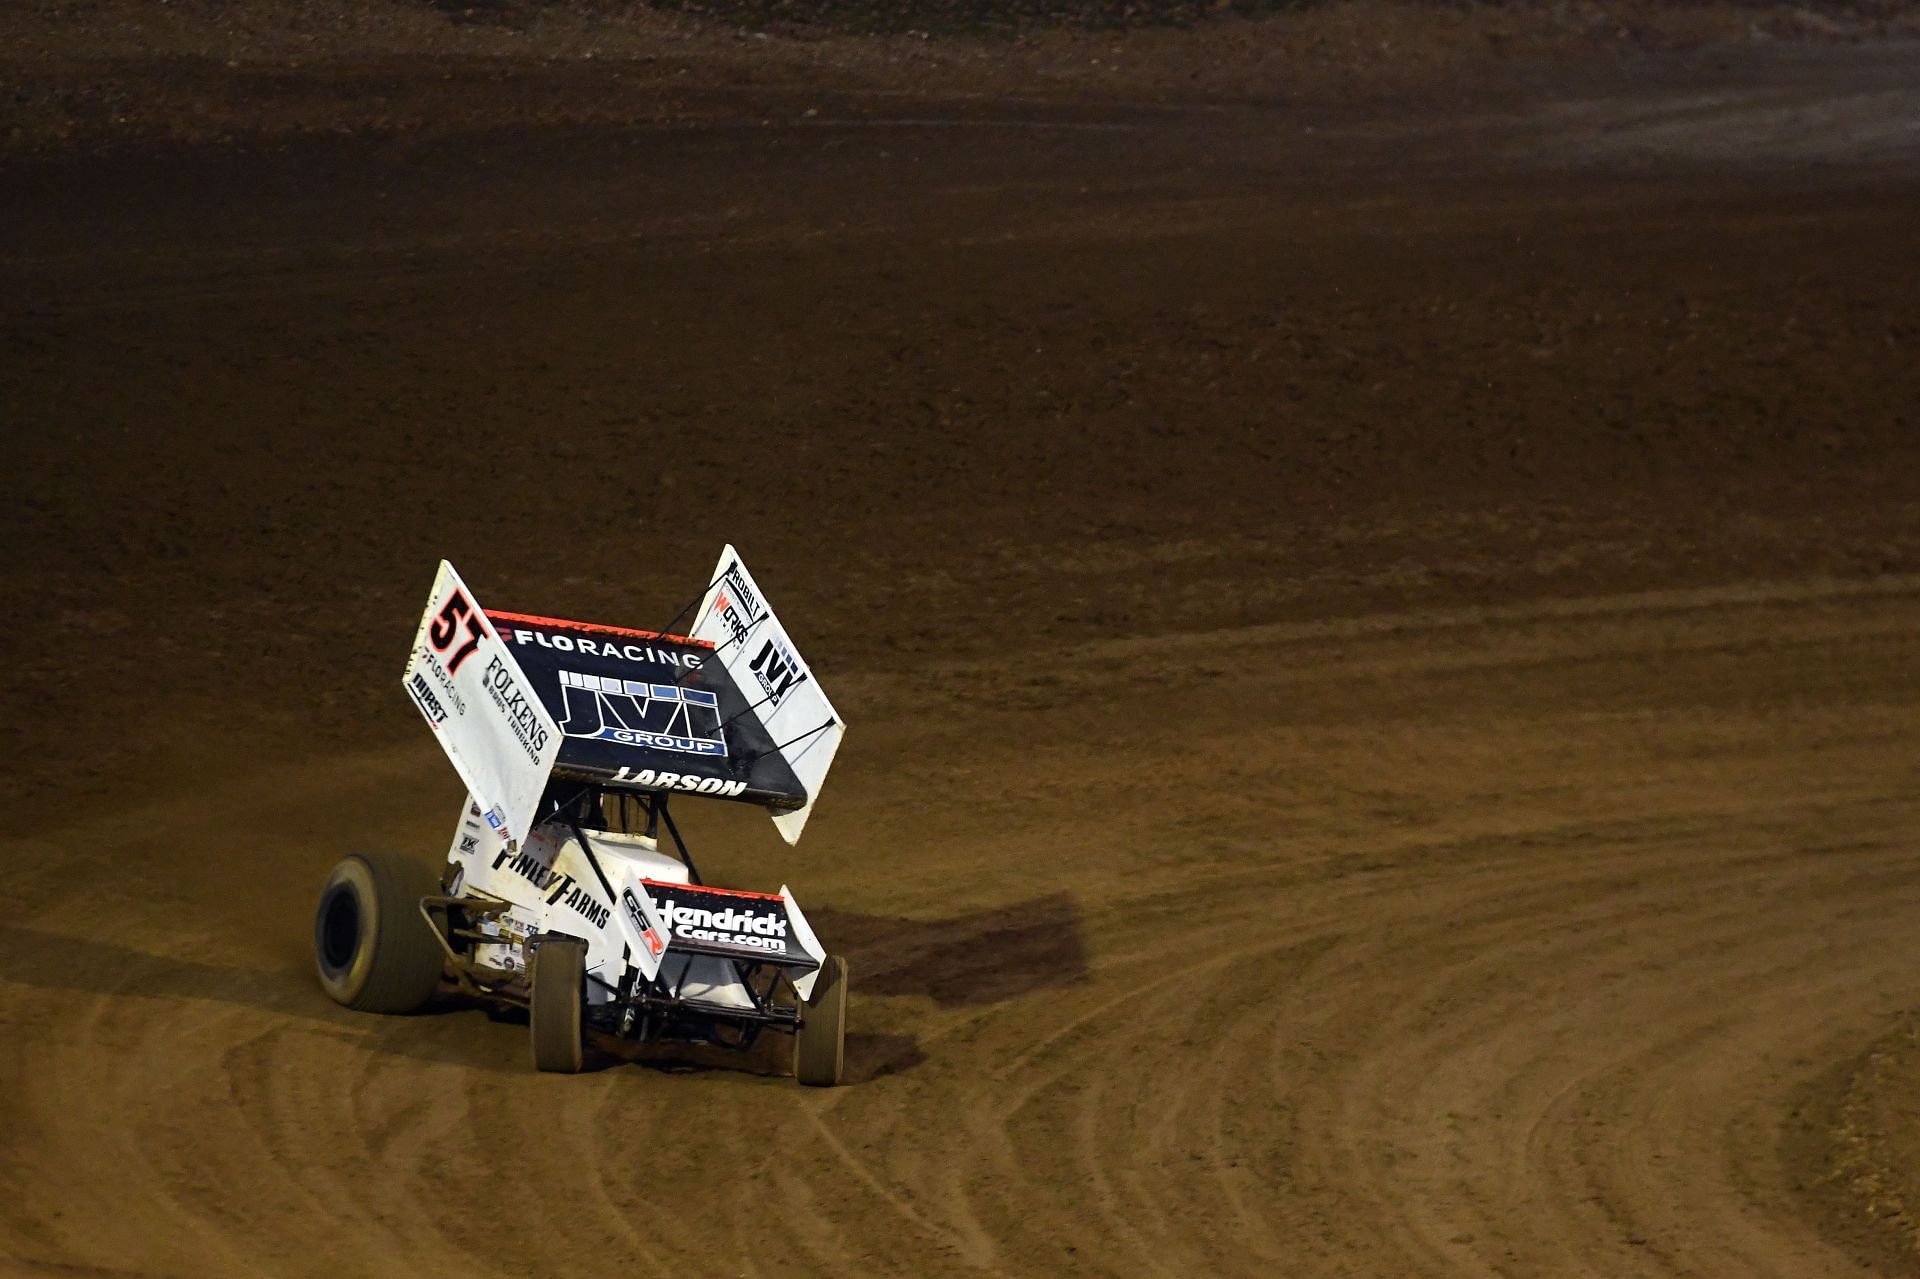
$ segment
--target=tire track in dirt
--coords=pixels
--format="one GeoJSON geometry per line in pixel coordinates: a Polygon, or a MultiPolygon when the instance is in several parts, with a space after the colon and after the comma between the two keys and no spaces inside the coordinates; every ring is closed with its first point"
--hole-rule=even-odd
{"type": "MultiPolygon", "coordinates": [[[[1903,739],[1911,686],[1854,689],[1878,724],[1817,725],[1803,756],[1823,766],[1794,793],[1763,788],[1785,760],[1758,734],[1723,779],[1695,776],[1588,821],[1511,826],[1465,842],[1425,874],[1389,865],[1339,887],[1259,894],[1241,916],[1267,919],[1277,955],[1302,939],[1326,946],[1311,963],[1266,975],[1251,955],[1211,949],[1159,982],[1178,989],[1155,999],[1151,980],[1067,1021],[1000,1075],[1023,1099],[1001,1122],[1034,1136],[1019,1162],[1041,1171],[998,1189],[1003,1203],[1043,1194],[1052,1185],[1093,1184],[1041,1232],[1074,1238],[1076,1220],[1097,1213],[1125,1271],[1206,1264],[1245,1268],[1280,1236],[1296,1262],[1313,1245],[1268,1221],[1319,1229],[1327,1266],[1370,1256],[1411,1272],[1687,1270],[1798,1273],[1853,1269],[1793,1217],[1779,1167],[1729,1176],[1730,1151],[1772,1158],[1772,1145],[1750,1137],[1757,1117],[1777,1130],[1793,1076],[1780,1062],[1871,1020],[1916,958],[1911,926],[1920,896],[1903,864],[1908,803],[1844,779],[1884,774],[1903,739]],[[1253,1190],[1223,1197],[1242,1206],[1216,1257],[1192,1245],[1213,1223],[1185,1175],[1143,1173],[1182,1165],[1181,1155],[1253,1190]],[[1680,1126],[1669,1093],[1694,1076],[1725,1077],[1734,1097],[1721,1109],[1696,1085],[1680,1126]],[[1076,1158],[1064,1169],[1046,1151],[1063,1131],[1076,1134],[1076,1158]],[[1198,1026],[1172,1060],[1153,1063],[1153,1046],[1198,1026]],[[1761,1063],[1762,1099],[1744,1100],[1748,1058],[1761,1063]],[[1234,993],[1207,999],[1220,967],[1235,967],[1234,993]],[[1854,824],[1847,847],[1836,848],[1829,829],[1838,816],[1854,824]],[[1182,1149],[1180,1133],[1213,1132],[1208,1150],[1182,1149]],[[1253,1128],[1239,1152],[1220,1136],[1234,1124],[1253,1128]],[[1265,1074],[1275,1095],[1249,1097],[1245,1081],[1265,1074]],[[1636,1132],[1658,1134],[1657,1148],[1633,1154],[1636,1132]],[[1516,1231],[1535,1212],[1555,1226],[1516,1231]],[[1325,918],[1352,921],[1327,942],[1325,918]],[[1248,1124],[1264,1108],[1291,1121],[1248,1124]],[[1288,1205],[1281,1189],[1293,1185],[1309,1203],[1288,1205]],[[1785,1218],[1745,1224],[1763,1207],[1785,1218]],[[1265,1198],[1271,1217],[1244,1207],[1265,1198]],[[1651,1211],[1670,1199],[1688,1211],[1651,1211]]],[[[1757,619],[1722,606],[1719,642],[1696,644],[1679,662],[1746,670],[1844,652],[1847,635],[1881,664],[1911,600],[1852,607],[1812,592],[1757,619]],[[1818,646],[1795,633],[1809,626],[1828,632],[1818,646]]],[[[1630,661],[1673,650],[1671,625],[1639,643],[1508,665],[1537,683],[1588,674],[1595,660],[1630,661]]],[[[1160,929],[1192,937],[1220,927],[1219,913],[1188,909],[1160,929]]],[[[1609,800],[1646,787],[1595,769],[1609,800]]],[[[1685,630],[1712,629],[1705,610],[1682,611],[1685,630]]],[[[1446,660],[1415,653],[1407,663],[1430,674],[1446,660]]],[[[1630,760],[1646,747],[1629,736],[1614,746],[1630,760]]],[[[1763,705],[1720,716],[1770,718],[1763,705]]],[[[1648,710],[1631,727],[1658,736],[1648,710]]]]}

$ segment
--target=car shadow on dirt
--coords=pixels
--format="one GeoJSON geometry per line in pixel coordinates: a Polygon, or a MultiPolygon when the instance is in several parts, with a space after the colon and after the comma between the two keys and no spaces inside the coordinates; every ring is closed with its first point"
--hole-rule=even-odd
{"type": "Polygon", "coordinates": [[[1058,893],[948,918],[918,919],[872,915],[823,907],[809,910],[809,921],[831,949],[848,957],[852,995],[924,996],[944,1007],[987,1005],[1085,982],[1088,972],[1082,911],[1070,895],[1058,893]]]}
{"type": "MultiPolygon", "coordinates": [[[[820,908],[810,914],[817,933],[849,960],[854,1021],[846,1042],[846,1082],[861,1083],[912,1070],[927,1059],[915,1036],[861,1028],[861,996],[923,996],[944,1007],[980,1006],[1078,984],[1088,977],[1082,911],[1064,892],[946,918],[916,919],[820,908]]],[[[485,1017],[476,1001],[448,993],[413,1017],[383,1017],[351,1012],[328,1002],[306,970],[232,965],[161,955],[115,942],[78,938],[18,925],[0,925],[0,978],[40,989],[119,997],[210,1000],[300,1019],[333,1034],[349,1034],[372,1052],[510,1074],[528,1069],[522,1028],[508,1015],[485,1017]]],[[[783,1075],[790,1069],[787,1038],[773,1033],[749,1054],[681,1047],[624,1049],[613,1059],[660,1070],[730,1071],[747,1075],[783,1075]]]]}
{"type": "Polygon", "coordinates": [[[23,926],[0,925],[0,979],[47,991],[126,999],[213,1001],[307,1022],[318,1034],[347,1035],[371,1051],[438,1064],[453,1064],[504,1072],[528,1069],[522,1031],[514,1037],[511,1027],[489,1025],[484,1018],[452,1018],[443,1014],[470,1011],[473,1003],[454,996],[438,997],[419,1014],[395,1017],[356,1013],[331,1003],[309,971],[224,964],[159,955],[114,942],[74,937],[23,926]],[[498,1046],[477,1044],[468,1026],[477,1023],[498,1046]]]}
{"type": "MultiPolygon", "coordinates": [[[[41,990],[128,999],[215,1001],[311,1023],[317,1034],[350,1035],[361,1046],[375,1053],[507,1074],[530,1073],[524,1013],[494,1009],[454,992],[439,995],[420,1013],[405,1017],[356,1013],[329,1002],[309,973],[213,963],[153,954],[117,943],[73,937],[28,927],[0,924],[0,979],[41,990]]],[[[789,1039],[768,1034],[752,1053],[736,1054],[717,1049],[637,1047],[608,1044],[616,1050],[603,1055],[603,1064],[631,1063],[671,1072],[691,1070],[780,1077],[790,1073],[789,1039]]],[[[846,1083],[855,1084],[911,1069],[926,1059],[913,1035],[849,1031],[846,1043],[846,1083]]]]}

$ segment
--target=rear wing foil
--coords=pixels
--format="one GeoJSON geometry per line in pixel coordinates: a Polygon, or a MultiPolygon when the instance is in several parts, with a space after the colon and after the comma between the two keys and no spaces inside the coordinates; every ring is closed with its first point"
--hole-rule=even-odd
{"type": "MultiPolygon", "coordinates": [[[[703,955],[741,962],[770,964],[784,968],[803,999],[808,998],[826,954],[786,885],[778,896],[647,879],[639,881],[651,917],[667,934],[666,952],[703,955]]],[[[635,901],[629,909],[637,915],[642,903],[635,901]]]]}
{"type": "Polygon", "coordinates": [[[450,563],[442,560],[402,676],[403,688],[429,725],[490,826],[515,849],[531,830],[545,785],[560,752],[562,733],[503,639],[450,563]]]}
{"type": "Polygon", "coordinates": [[[797,843],[845,732],[845,726],[732,545],[724,547],[710,585],[701,602],[689,635],[712,646],[712,655],[702,669],[720,668],[747,698],[749,710],[803,790],[804,802],[772,816],[777,829],[789,844],[797,843]]]}

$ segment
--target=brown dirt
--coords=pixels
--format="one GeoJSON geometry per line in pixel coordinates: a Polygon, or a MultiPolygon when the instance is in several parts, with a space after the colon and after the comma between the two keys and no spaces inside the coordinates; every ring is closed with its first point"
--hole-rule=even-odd
{"type": "Polygon", "coordinates": [[[1920,1036],[1911,1016],[1857,1059],[1838,1064],[1827,1077],[1810,1085],[1788,1128],[1787,1153],[1812,1175],[1804,1187],[1828,1214],[1828,1220],[1870,1248],[1894,1272],[1910,1271],[1920,1257],[1920,1172],[1913,1155],[1920,1147],[1920,1036]]]}
{"type": "MultiPolygon", "coordinates": [[[[820,63],[765,84],[712,73],[658,117],[459,116],[454,127],[372,127],[344,88],[385,75],[416,103],[446,102],[405,67],[342,59],[298,77],[339,133],[275,123],[210,144],[160,111],[137,141],[56,148],[38,131],[0,164],[0,415],[11,500],[0,520],[11,910],[0,932],[0,1268],[27,1274],[643,1273],[1784,1275],[1912,1274],[1920,885],[1913,863],[1920,603],[1920,310],[1911,247],[1920,194],[1920,53],[1902,44],[1773,44],[1587,57],[1568,77],[1516,62],[1492,84],[1432,80],[1356,102],[1113,93],[1012,99],[935,82],[909,94],[820,63]],[[306,912],[331,862],[354,846],[442,847],[459,788],[392,685],[434,558],[448,555],[489,603],[647,625],[672,616],[723,539],[739,543],[853,724],[840,766],[797,853],[747,811],[689,812],[708,875],[753,888],[788,880],[853,966],[852,1088],[801,1092],[765,1056],[726,1067],[646,1058],[574,1080],[532,1074],[521,1028],[468,1010],[377,1020],[330,1006],[309,976],[306,912]]],[[[504,83],[535,85],[599,71],[507,61],[504,83]]],[[[1174,32],[1111,37],[1172,67],[1174,32]]],[[[205,81],[140,67],[193,100],[205,81]]]]}

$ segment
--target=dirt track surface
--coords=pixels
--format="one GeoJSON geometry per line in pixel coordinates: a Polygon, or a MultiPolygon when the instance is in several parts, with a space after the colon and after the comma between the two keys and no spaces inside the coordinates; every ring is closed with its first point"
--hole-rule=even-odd
{"type": "Polygon", "coordinates": [[[1912,1273],[1912,1009],[1920,1006],[1920,876],[1914,869],[1920,592],[1914,53],[1871,48],[1744,64],[1713,85],[1656,66],[1543,101],[1458,103],[1451,113],[1051,104],[722,92],[701,122],[23,158],[6,165],[0,391],[14,501],[4,516],[10,776],[12,911],[0,930],[0,1264],[27,1274],[773,1274],[1844,1275],[1912,1273]],[[725,538],[738,542],[853,725],[839,767],[797,853],[747,810],[687,815],[711,880],[795,892],[853,969],[852,1087],[799,1091],[773,1055],[736,1063],[642,1060],[574,1079],[532,1073],[523,1029],[467,1009],[376,1020],[327,1004],[310,977],[307,912],[330,863],[355,846],[444,849],[459,787],[392,685],[436,556],[450,557],[489,604],[644,625],[672,616],[725,538]]]}

